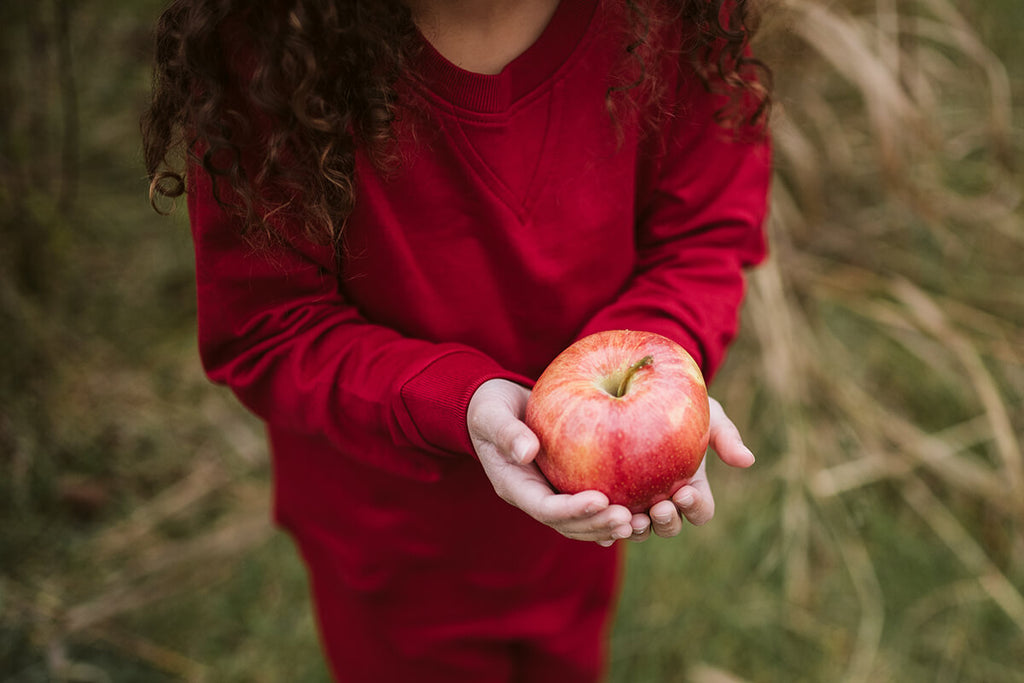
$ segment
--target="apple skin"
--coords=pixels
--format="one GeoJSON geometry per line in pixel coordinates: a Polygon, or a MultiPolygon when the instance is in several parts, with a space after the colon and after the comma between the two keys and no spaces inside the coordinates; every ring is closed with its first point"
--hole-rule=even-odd
{"type": "Polygon", "coordinates": [[[708,447],[710,418],[706,383],[694,359],[676,342],[655,333],[625,330],[594,333],[572,344],[553,360],[536,382],[526,407],[525,421],[541,442],[536,462],[551,484],[562,494],[594,489],[605,493],[613,504],[625,505],[632,513],[645,512],[656,503],[669,498],[693,477],[708,447]],[[619,387],[625,390],[621,397],[614,396],[619,387]],[[632,367],[632,377],[620,387],[632,367]]]}

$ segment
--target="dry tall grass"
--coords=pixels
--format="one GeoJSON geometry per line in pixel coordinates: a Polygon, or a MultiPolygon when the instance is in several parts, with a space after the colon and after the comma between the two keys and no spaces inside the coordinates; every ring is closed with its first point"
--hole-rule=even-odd
{"type": "MultiPolygon", "coordinates": [[[[1012,83],[1006,69],[951,1],[850,0],[842,3],[781,0],[770,13],[763,43],[777,70],[776,144],[778,168],[770,226],[774,257],[751,276],[747,333],[718,389],[724,402],[762,445],[783,495],[778,509],[787,605],[820,609],[823,554],[844,564],[860,611],[856,638],[840,671],[847,681],[901,680],[880,650],[890,605],[876,565],[883,561],[861,534],[857,498],[868,487],[897,499],[891,516],[912,510],[961,565],[965,577],[949,588],[951,594],[976,591],[1006,614],[1024,643],[1024,459],[1022,455],[1024,372],[1024,225],[1019,167],[1022,131],[1011,104],[1012,83]]],[[[1011,657],[1024,658],[1020,645],[1011,657]]]]}

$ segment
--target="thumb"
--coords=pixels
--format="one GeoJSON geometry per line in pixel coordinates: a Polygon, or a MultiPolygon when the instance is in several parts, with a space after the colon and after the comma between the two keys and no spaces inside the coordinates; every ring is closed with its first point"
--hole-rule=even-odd
{"type": "Polygon", "coordinates": [[[533,461],[539,449],[539,442],[535,434],[521,421],[509,412],[506,421],[499,425],[494,433],[494,438],[492,442],[497,449],[504,454],[507,459],[518,464],[526,464],[533,461]]]}
{"type": "Polygon", "coordinates": [[[716,452],[721,460],[730,466],[744,468],[754,465],[754,454],[746,447],[740,434],[734,423],[728,418],[719,402],[713,398],[709,398],[710,414],[710,445],[716,452]]]}
{"type": "Polygon", "coordinates": [[[520,404],[524,404],[528,390],[511,383],[488,382],[481,386],[471,399],[467,419],[470,435],[476,445],[487,444],[499,453],[505,459],[518,464],[526,464],[534,459],[539,449],[539,442],[536,436],[519,417],[522,412],[520,404]]]}

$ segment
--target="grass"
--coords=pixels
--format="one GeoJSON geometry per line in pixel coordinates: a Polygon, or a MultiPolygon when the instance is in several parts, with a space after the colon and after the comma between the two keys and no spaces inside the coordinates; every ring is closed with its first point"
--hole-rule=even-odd
{"type": "MultiPolygon", "coordinates": [[[[761,51],[775,68],[777,174],[771,221],[772,259],[752,275],[741,336],[712,388],[759,456],[754,470],[737,473],[712,463],[718,513],[711,525],[631,548],[622,602],[612,637],[611,682],[840,681],[1019,681],[1024,665],[1024,385],[1023,170],[1024,102],[1024,7],[1016,0],[987,2],[851,0],[829,3],[777,0],[764,28],[761,51]]],[[[6,351],[0,355],[0,652],[0,681],[326,681],[307,600],[305,573],[288,540],[268,526],[266,454],[260,425],[201,375],[195,350],[191,247],[184,218],[159,219],[146,206],[135,120],[147,92],[148,33],[162,2],[99,0],[75,4],[70,41],[76,99],[60,76],[60,1],[0,6],[0,102],[0,321],[6,351]],[[69,156],[64,110],[77,113],[77,143],[69,156]]]]}

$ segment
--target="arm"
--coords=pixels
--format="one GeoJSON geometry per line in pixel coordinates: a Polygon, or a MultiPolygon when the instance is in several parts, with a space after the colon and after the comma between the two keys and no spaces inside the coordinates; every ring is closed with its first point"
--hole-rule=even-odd
{"type": "MultiPolygon", "coordinates": [[[[762,261],[766,252],[763,231],[771,173],[768,136],[742,141],[733,139],[714,122],[714,112],[720,103],[693,80],[681,92],[691,105],[680,112],[666,142],[666,153],[641,209],[638,231],[638,264],[633,281],[617,300],[597,314],[584,329],[582,336],[603,329],[624,328],[647,329],[675,339],[695,357],[709,384],[736,333],[745,285],[743,270],[762,261]]],[[[706,458],[694,478],[668,501],[657,504],[645,515],[633,516],[634,540],[644,540],[651,531],[664,538],[679,534],[683,519],[700,526],[714,516],[714,499],[706,475],[706,458]]],[[[711,449],[729,466],[747,468],[755,459],[719,403],[711,398],[711,449]]]]}
{"type": "MultiPolygon", "coordinates": [[[[681,93],[691,103],[675,120],[667,135],[664,153],[641,182],[637,238],[637,263],[634,276],[616,299],[594,315],[578,336],[609,329],[643,329],[658,332],[679,342],[695,357],[709,379],[722,361],[726,347],[735,335],[744,288],[743,269],[764,259],[765,247],[762,230],[770,175],[769,143],[734,142],[714,121],[715,99],[695,83],[681,93]]],[[[596,541],[606,546],[624,537],[642,541],[652,532],[663,537],[681,533],[683,517],[693,524],[704,524],[714,515],[714,502],[703,463],[694,479],[670,500],[655,505],[647,515],[630,515],[626,507],[609,506],[606,496],[590,491],[567,497],[553,493],[532,461],[539,446],[526,427],[512,387],[503,388],[513,396],[502,396],[497,382],[482,386],[470,407],[470,429],[482,463],[501,497],[569,537],[596,541]]],[[[717,401],[711,400],[711,446],[723,462],[735,467],[750,467],[755,459],[717,401]]]]}
{"type": "Polygon", "coordinates": [[[339,294],[332,248],[314,246],[298,234],[265,250],[253,250],[239,234],[237,222],[217,206],[206,174],[196,168],[190,175],[189,210],[196,252],[199,348],[209,378],[229,386],[242,403],[267,422],[328,439],[350,456],[403,476],[431,479],[439,477],[443,458],[473,452],[464,417],[472,393],[482,382],[495,377],[525,381],[505,371],[487,355],[458,344],[437,344],[406,338],[390,329],[370,323],[339,294]],[[383,440],[399,448],[373,448],[383,440]]]}
{"type": "Polygon", "coordinates": [[[663,334],[684,346],[695,357],[709,383],[736,333],[738,316],[744,292],[744,269],[762,261],[766,252],[763,230],[770,179],[770,147],[766,137],[757,141],[736,141],[713,120],[721,101],[692,81],[679,92],[684,103],[664,131],[664,140],[654,140],[639,180],[636,264],[633,279],[614,301],[597,313],[580,332],[580,337],[606,329],[643,329],[663,334]]]}

